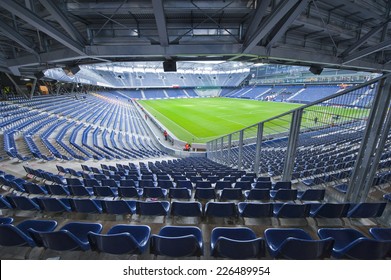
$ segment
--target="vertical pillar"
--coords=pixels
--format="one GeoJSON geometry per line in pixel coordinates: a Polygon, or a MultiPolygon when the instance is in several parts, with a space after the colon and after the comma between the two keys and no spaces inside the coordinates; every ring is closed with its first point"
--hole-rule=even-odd
{"type": "Polygon", "coordinates": [[[61,84],[59,83],[57,83],[56,95],[59,95],[59,92],[61,88],[61,84]]]}
{"type": "Polygon", "coordinates": [[[227,159],[228,157],[227,161],[227,165],[230,166],[232,161],[231,159],[231,155],[232,141],[232,134],[229,134],[228,137],[228,144],[227,159]]]}
{"type": "Polygon", "coordinates": [[[294,163],[296,155],[298,139],[300,131],[301,120],[302,118],[303,109],[300,109],[293,112],[291,124],[289,133],[287,150],[284,163],[284,167],[282,176],[282,180],[285,181],[290,181],[291,179],[294,166],[294,163]]]}
{"type": "Polygon", "coordinates": [[[221,137],[220,150],[220,159],[222,163],[226,163],[224,161],[223,151],[224,147],[224,137],[221,137]]]}
{"type": "Polygon", "coordinates": [[[75,83],[72,83],[71,95],[72,94],[73,96],[75,85],[75,83]]]}
{"type": "Polygon", "coordinates": [[[33,97],[37,82],[38,79],[36,77],[33,82],[33,83],[30,93],[29,99],[32,99],[33,97]]]}
{"type": "Polygon", "coordinates": [[[389,77],[379,81],[379,84],[377,90],[367,122],[359,151],[356,160],[352,175],[350,179],[345,200],[352,202],[361,202],[365,201],[372,185],[373,181],[388,134],[391,125],[390,106],[391,94],[390,96],[391,86],[391,78],[389,77]]]}
{"type": "Polygon", "coordinates": [[[254,163],[254,171],[257,175],[257,176],[259,175],[259,171],[261,155],[261,149],[263,134],[263,123],[259,123],[258,125],[257,132],[256,147],[254,163]]]}
{"type": "Polygon", "coordinates": [[[243,140],[244,132],[245,131],[241,130],[239,135],[238,156],[238,161],[237,166],[238,170],[242,170],[243,151],[243,140]]]}

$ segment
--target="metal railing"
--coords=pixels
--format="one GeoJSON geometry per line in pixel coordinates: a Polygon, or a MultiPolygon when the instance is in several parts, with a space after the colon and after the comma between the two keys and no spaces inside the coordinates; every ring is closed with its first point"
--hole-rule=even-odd
{"type": "MultiPolygon", "coordinates": [[[[389,128],[384,123],[391,122],[389,106],[390,100],[384,97],[389,94],[387,85],[391,83],[388,74],[359,85],[350,87],[330,96],[233,133],[214,140],[207,143],[207,157],[215,161],[238,169],[256,173],[260,176],[270,176],[277,180],[290,180],[303,188],[307,187],[332,186],[335,192],[331,192],[334,199],[340,201],[347,200],[352,201],[365,200],[360,195],[358,189],[364,190],[364,186],[351,186],[351,181],[357,184],[358,170],[363,168],[362,159],[365,159],[363,145],[372,144],[378,148],[382,144],[385,148],[379,159],[381,165],[374,171],[386,173],[391,171],[391,139],[387,138],[384,144],[379,142],[375,145],[376,137],[371,137],[371,127],[376,126],[378,135],[389,133],[389,128]],[[374,113],[382,109],[383,115],[374,117],[374,113]],[[356,166],[358,162],[362,162],[360,166],[356,166]]],[[[387,177],[387,182],[391,182],[391,174],[387,177]]],[[[375,173],[375,178],[380,177],[375,173]]]]}

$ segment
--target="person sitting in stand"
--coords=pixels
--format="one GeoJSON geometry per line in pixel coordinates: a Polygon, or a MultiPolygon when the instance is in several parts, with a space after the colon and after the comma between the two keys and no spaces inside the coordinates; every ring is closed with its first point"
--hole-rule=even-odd
{"type": "Polygon", "coordinates": [[[183,150],[188,151],[190,150],[190,144],[188,143],[185,144],[185,149],[183,150]]]}
{"type": "Polygon", "coordinates": [[[164,130],[163,134],[165,138],[166,142],[168,139],[168,134],[166,130],[164,130]]]}

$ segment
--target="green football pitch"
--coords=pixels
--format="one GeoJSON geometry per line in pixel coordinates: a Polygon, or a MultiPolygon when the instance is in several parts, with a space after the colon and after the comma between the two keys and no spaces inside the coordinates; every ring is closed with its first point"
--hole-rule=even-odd
{"type": "MultiPolygon", "coordinates": [[[[302,104],[258,101],[246,99],[220,98],[195,98],[191,99],[171,99],[149,100],[139,100],[140,104],[172,133],[179,139],[191,143],[204,143],[208,141],[244,128],[302,106],[302,104]]],[[[306,126],[310,127],[314,126],[314,118],[318,119],[318,125],[333,123],[332,116],[339,115],[338,121],[345,121],[354,118],[360,118],[368,113],[367,110],[361,110],[337,107],[313,106],[306,110],[302,120],[302,127],[306,126]]],[[[291,119],[291,114],[279,119],[271,121],[265,124],[264,131],[266,134],[286,131],[289,127],[289,123],[291,119]]],[[[255,128],[244,137],[251,137],[255,136],[255,128]]]]}
{"type": "Polygon", "coordinates": [[[266,102],[242,99],[220,98],[196,98],[194,99],[176,99],[146,100],[138,101],[141,105],[171,132],[178,138],[184,141],[192,143],[204,143],[218,137],[241,129],[285,112],[301,106],[297,104],[285,103],[266,102]]]}

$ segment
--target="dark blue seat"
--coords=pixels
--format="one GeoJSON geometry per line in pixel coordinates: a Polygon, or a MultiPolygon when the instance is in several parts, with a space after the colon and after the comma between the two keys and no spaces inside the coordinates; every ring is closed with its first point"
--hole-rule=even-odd
{"type": "Polygon", "coordinates": [[[289,181],[278,181],[280,182],[276,182],[272,187],[273,190],[287,189],[291,189],[291,187],[292,183],[289,181]]]}
{"type": "Polygon", "coordinates": [[[310,213],[310,217],[317,218],[342,218],[347,217],[347,213],[349,209],[350,204],[348,203],[325,203],[321,204],[312,204],[311,206],[310,213]]]}
{"type": "Polygon", "coordinates": [[[46,187],[48,191],[51,195],[60,195],[69,196],[70,194],[68,187],[67,187],[60,185],[54,184],[52,185],[47,185],[46,187]]]}
{"type": "Polygon", "coordinates": [[[158,234],[153,234],[151,237],[151,241],[150,252],[156,256],[161,255],[176,258],[182,257],[195,256],[200,257],[203,253],[203,243],[202,234],[201,230],[197,227],[191,226],[166,226],[161,228],[158,234]]]}
{"type": "Polygon", "coordinates": [[[115,188],[107,186],[95,186],[91,188],[93,189],[93,191],[95,195],[95,196],[100,197],[113,197],[113,198],[118,196],[118,192],[117,188],[115,188]]]}
{"type": "Polygon", "coordinates": [[[201,217],[202,215],[202,205],[200,202],[190,201],[173,201],[171,204],[171,215],[176,216],[197,217],[201,217]]]}
{"type": "Polygon", "coordinates": [[[297,196],[297,191],[295,188],[294,190],[290,189],[280,189],[276,190],[272,190],[270,191],[270,195],[271,199],[276,200],[283,200],[288,201],[288,200],[292,201],[296,200],[297,196]]]}
{"type": "Polygon", "coordinates": [[[74,211],[81,213],[97,213],[101,214],[103,210],[102,209],[101,203],[99,200],[89,199],[75,199],[71,200],[71,207],[73,203],[73,207],[74,211]]]}
{"type": "Polygon", "coordinates": [[[215,257],[227,258],[236,259],[246,259],[263,257],[265,254],[265,241],[261,238],[257,238],[253,230],[249,228],[244,227],[238,228],[233,228],[217,227],[212,230],[211,237],[211,255],[215,257]]]}
{"type": "Polygon", "coordinates": [[[10,200],[8,200],[1,195],[0,196],[0,209],[12,209],[13,207],[13,205],[8,201],[10,200]]]}
{"type": "Polygon", "coordinates": [[[270,228],[265,230],[264,234],[268,250],[270,254],[273,258],[279,258],[303,260],[310,259],[320,259],[329,258],[331,254],[334,242],[334,238],[327,238],[320,240],[313,240],[310,235],[302,229],[294,228],[270,228]]]}
{"type": "Polygon", "coordinates": [[[232,183],[228,181],[217,181],[215,185],[215,189],[217,190],[221,190],[227,188],[232,188],[232,183]]]}
{"type": "Polygon", "coordinates": [[[169,189],[174,187],[173,181],[169,180],[158,180],[158,182],[157,186],[165,189],[169,189]]]}
{"type": "Polygon", "coordinates": [[[318,230],[318,234],[320,238],[327,238],[331,237],[336,241],[333,247],[332,256],[339,259],[339,258],[358,259],[367,260],[382,259],[386,257],[391,247],[391,241],[383,241],[372,239],[365,237],[362,233],[357,230],[350,228],[322,228],[318,230]]]}
{"type": "Polygon", "coordinates": [[[383,198],[388,201],[391,202],[391,193],[390,193],[383,195],[383,198]]]}
{"type": "Polygon", "coordinates": [[[72,222],[65,225],[57,231],[48,232],[44,232],[37,230],[31,231],[41,239],[45,248],[46,248],[58,251],[72,251],[77,250],[86,251],[90,249],[90,245],[87,236],[89,232],[98,233],[102,232],[102,224],[97,223],[72,222]]]}
{"type": "Polygon", "coordinates": [[[198,188],[211,188],[212,186],[210,181],[198,181],[195,183],[195,187],[198,188]]]}
{"type": "Polygon", "coordinates": [[[234,183],[234,188],[239,188],[243,190],[249,190],[253,187],[252,186],[251,184],[254,182],[248,181],[239,181],[234,183]]]}
{"type": "Polygon", "coordinates": [[[192,182],[188,180],[179,180],[177,181],[176,182],[176,187],[179,188],[187,188],[192,190],[193,188],[192,182]]]}
{"type": "Polygon", "coordinates": [[[11,224],[0,224],[0,246],[26,246],[33,247],[40,246],[40,244],[37,244],[28,232],[29,229],[33,229],[41,231],[52,231],[57,226],[57,222],[53,220],[25,220],[16,226],[11,224]]]}
{"type": "Polygon", "coordinates": [[[298,191],[297,195],[297,199],[300,200],[316,201],[320,201],[324,199],[325,193],[325,189],[307,189],[304,191],[298,191]]]}
{"type": "Polygon", "coordinates": [[[194,198],[198,200],[207,200],[216,199],[216,193],[214,188],[197,188],[195,191],[195,193],[194,198]]]}
{"type": "Polygon", "coordinates": [[[229,189],[224,189],[221,191],[219,199],[222,201],[227,200],[242,200],[243,198],[243,196],[242,189],[238,188],[227,188],[229,189]]]}
{"type": "Polygon", "coordinates": [[[350,208],[347,215],[348,218],[374,218],[382,216],[383,213],[386,205],[387,204],[382,202],[380,203],[372,203],[362,202],[364,203],[353,204],[350,208]]]}
{"type": "Polygon", "coordinates": [[[136,213],[136,201],[115,200],[103,200],[102,203],[104,207],[106,213],[110,214],[127,215],[132,215],[136,213]]]}
{"type": "Polygon", "coordinates": [[[146,251],[151,232],[151,227],[144,225],[131,225],[119,224],[112,227],[106,234],[102,234],[90,232],[88,234],[88,239],[92,250],[94,251],[107,253],[112,254],[141,254],[146,251]]]}
{"type": "Polygon", "coordinates": [[[140,198],[142,195],[144,190],[133,187],[120,187],[122,186],[118,187],[118,195],[123,198],[140,198]]]}
{"type": "Polygon", "coordinates": [[[30,198],[22,196],[8,196],[7,199],[13,204],[13,208],[20,210],[31,211],[40,211],[41,209],[38,203],[36,198],[30,198]]]}
{"type": "Polygon", "coordinates": [[[269,181],[258,181],[254,183],[252,183],[252,188],[255,189],[269,189],[269,191],[272,187],[272,183],[269,181]]]}
{"type": "Polygon", "coordinates": [[[145,180],[140,180],[139,182],[139,186],[140,188],[149,187],[155,187],[154,181],[150,179],[143,179],[145,180]]]}
{"type": "Polygon", "coordinates": [[[383,228],[375,227],[369,229],[369,233],[371,234],[374,239],[378,240],[387,241],[391,241],[391,228],[383,228]]]}
{"type": "Polygon", "coordinates": [[[143,196],[147,198],[166,198],[167,196],[168,191],[167,189],[163,189],[159,187],[144,187],[143,190],[143,196]]]}
{"type": "Polygon", "coordinates": [[[237,215],[236,207],[235,203],[231,202],[207,202],[205,206],[205,216],[208,217],[236,217],[237,215]]]}
{"type": "Polygon", "coordinates": [[[120,186],[123,187],[136,187],[135,181],[131,179],[123,179],[121,180],[120,181],[120,186]]]}
{"type": "Polygon", "coordinates": [[[73,196],[92,196],[94,194],[92,188],[88,187],[86,187],[79,185],[74,185],[76,186],[71,185],[67,187],[69,191],[73,196]]]}
{"type": "Polygon", "coordinates": [[[141,215],[158,216],[164,216],[168,215],[170,207],[170,203],[167,201],[137,201],[136,205],[136,209],[137,213],[141,215]]]}
{"type": "Polygon", "coordinates": [[[260,176],[257,178],[257,182],[262,181],[271,181],[271,177],[265,176],[260,176]]]}
{"type": "Polygon", "coordinates": [[[56,199],[58,198],[45,197],[42,197],[38,198],[38,203],[41,204],[42,209],[43,209],[48,212],[72,212],[71,207],[68,199],[64,198],[56,199]]]}
{"type": "Polygon", "coordinates": [[[177,199],[190,199],[191,197],[191,190],[186,188],[170,188],[169,191],[169,196],[172,200],[172,198],[177,199]]]}
{"type": "Polygon", "coordinates": [[[15,220],[11,217],[0,217],[0,224],[12,224],[13,220],[15,220]]]}
{"type": "MultiPolygon", "coordinates": [[[[84,181],[83,183],[83,181],[78,178],[66,178],[67,185],[84,185],[84,183],[85,182],[89,180],[84,180],[84,181]]],[[[86,184],[86,186],[90,186],[88,185],[86,184]]]]}
{"type": "Polygon", "coordinates": [[[103,186],[107,186],[113,188],[117,188],[118,186],[117,182],[113,179],[105,179],[101,180],[101,185],[103,186]]]}
{"type": "Polygon", "coordinates": [[[272,217],[273,215],[273,203],[263,203],[243,202],[239,202],[238,205],[238,212],[240,217],[256,218],[267,217],[272,217]]]}
{"type": "Polygon", "coordinates": [[[30,182],[28,183],[26,183],[22,184],[24,188],[27,193],[32,194],[47,195],[48,193],[48,192],[45,186],[41,186],[30,182]]]}
{"type": "Polygon", "coordinates": [[[273,211],[274,217],[281,218],[304,218],[309,216],[310,209],[311,205],[309,204],[304,204],[284,203],[276,203],[275,202],[273,211]]]}
{"type": "Polygon", "coordinates": [[[244,193],[246,200],[270,200],[270,190],[268,189],[261,189],[253,188],[255,189],[248,190],[244,192],[244,193]]]}

